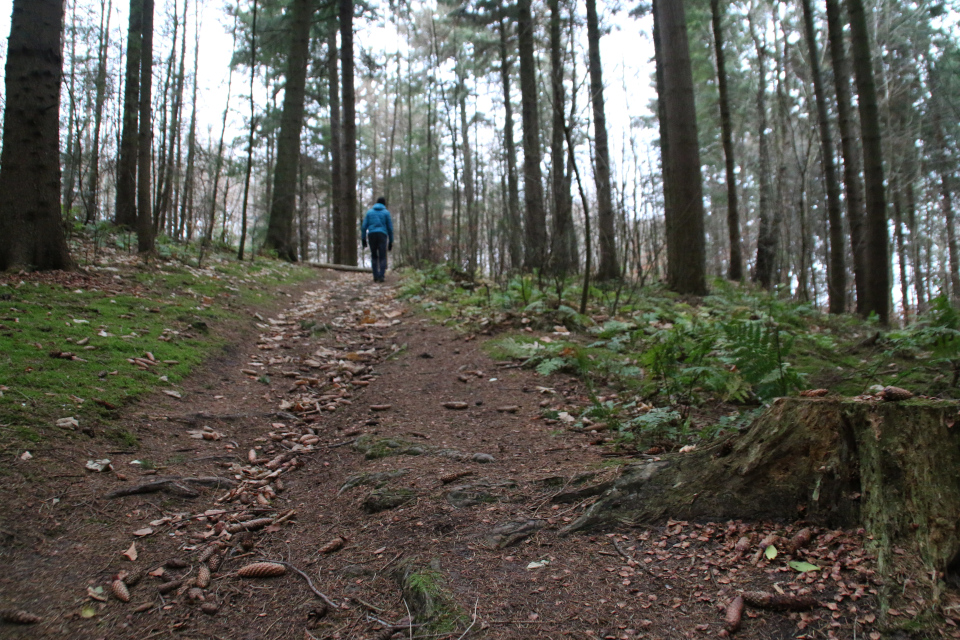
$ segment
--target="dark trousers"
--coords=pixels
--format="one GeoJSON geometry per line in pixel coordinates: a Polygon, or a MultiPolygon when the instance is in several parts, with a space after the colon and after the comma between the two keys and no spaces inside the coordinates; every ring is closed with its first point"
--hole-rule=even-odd
{"type": "Polygon", "coordinates": [[[368,233],[367,237],[371,253],[372,268],[374,280],[383,282],[387,265],[387,247],[388,245],[387,234],[383,233],[368,233]]]}

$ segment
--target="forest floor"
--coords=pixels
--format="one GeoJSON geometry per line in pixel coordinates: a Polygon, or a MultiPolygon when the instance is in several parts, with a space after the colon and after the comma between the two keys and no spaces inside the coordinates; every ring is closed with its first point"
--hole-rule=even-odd
{"type": "Polygon", "coordinates": [[[692,638],[724,636],[725,607],[741,590],[814,596],[818,604],[808,611],[788,612],[748,607],[736,638],[878,638],[875,569],[862,532],[813,529],[810,543],[770,560],[762,554],[774,533],[789,541],[805,523],[669,521],[653,528],[622,523],[616,530],[563,536],[560,529],[578,516],[621,462],[591,433],[575,432],[541,416],[546,408],[562,412],[589,402],[578,380],[562,375],[545,376],[489,359],[479,337],[436,325],[396,298],[395,276],[375,286],[368,275],[325,271],[311,282],[290,288],[289,306],[250,310],[246,321],[222,327],[229,346],[185,379],[179,398],[158,391],[115,417],[140,443],[126,449],[103,439],[70,439],[33,450],[33,459],[7,458],[0,493],[0,607],[9,621],[19,609],[40,617],[35,624],[0,623],[2,638],[142,639],[501,638],[692,638]],[[85,461],[109,459],[111,468],[101,473],[84,470],[85,461]],[[275,565],[242,570],[258,561],[282,561],[283,576],[252,577],[282,570],[275,565]],[[799,573],[789,560],[810,562],[820,570],[799,573]]]}

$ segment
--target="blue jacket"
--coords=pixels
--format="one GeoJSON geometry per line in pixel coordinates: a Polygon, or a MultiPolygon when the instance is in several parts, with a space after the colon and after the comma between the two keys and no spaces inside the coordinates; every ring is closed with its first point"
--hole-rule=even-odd
{"type": "Polygon", "coordinates": [[[366,240],[368,233],[384,233],[388,235],[388,240],[392,245],[393,239],[393,232],[392,221],[390,213],[383,204],[377,203],[369,210],[365,214],[361,230],[361,239],[366,240]]]}

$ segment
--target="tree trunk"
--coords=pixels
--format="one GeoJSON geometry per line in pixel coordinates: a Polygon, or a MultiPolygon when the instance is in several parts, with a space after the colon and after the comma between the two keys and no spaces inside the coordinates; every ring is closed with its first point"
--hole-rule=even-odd
{"type": "Polygon", "coordinates": [[[461,81],[459,91],[460,120],[462,140],[463,172],[464,190],[468,231],[469,252],[468,259],[468,271],[472,278],[475,274],[478,266],[478,235],[479,231],[476,218],[475,187],[473,169],[473,161],[469,139],[469,127],[466,112],[466,86],[465,81],[461,81]]]}
{"type": "Polygon", "coordinates": [[[69,85],[67,98],[68,108],[66,123],[66,134],[67,142],[63,160],[63,194],[61,202],[61,209],[67,216],[71,216],[76,193],[77,176],[80,170],[80,163],[82,155],[81,130],[77,113],[76,79],[78,62],[76,53],[77,43],[77,31],[79,27],[77,19],[77,2],[74,0],[69,31],[70,32],[69,85]]]}
{"type": "Polygon", "coordinates": [[[734,152],[724,49],[724,42],[722,28],[722,16],[719,6],[719,0],[711,0],[711,6],[715,56],[717,63],[717,70],[722,143],[724,152],[727,199],[727,219],[729,250],[729,260],[727,278],[732,281],[738,282],[743,279],[743,265],[737,189],[734,152]]]}
{"type": "Polygon", "coordinates": [[[884,326],[889,322],[890,293],[888,236],[882,148],[878,106],[866,14],[862,0],[847,0],[856,83],[857,87],[863,149],[866,214],[864,227],[866,280],[864,290],[865,298],[864,305],[860,312],[864,315],[875,313],[884,326]]]}
{"type": "MultiPolygon", "coordinates": [[[[159,194],[154,215],[154,227],[156,232],[164,229],[171,210],[174,195],[173,190],[175,175],[175,166],[181,133],[181,118],[185,72],[186,35],[188,5],[190,0],[184,0],[183,26],[178,70],[174,78],[172,90],[172,101],[166,159],[161,158],[162,172],[162,179],[158,179],[159,194]]],[[[176,5],[174,5],[174,49],[178,36],[179,20],[176,5]]],[[[173,51],[171,51],[171,66],[173,62],[173,51]]]]}
{"type": "Polygon", "coordinates": [[[758,213],[759,222],[758,226],[757,253],[753,280],[758,283],[765,289],[770,289],[773,284],[774,263],[776,251],[776,239],[770,205],[770,182],[769,137],[766,131],[768,126],[766,102],[766,59],[767,55],[765,44],[761,42],[756,32],[751,17],[750,26],[757,55],[757,64],[759,77],[757,99],[758,125],[758,188],[759,192],[758,213]]]}
{"type": "Polygon", "coordinates": [[[960,253],[957,240],[955,215],[952,204],[952,193],[950,185],[950,177],[944,172],[941,176],[941,200],[947,234],[949,279],[950,285],[950,298],[954,305],[960,304],[960,253]]]}
{"type": "Polygon", "coordinates": [[[105,3],[101,0],[101,19],[98,52],[97,72],[95,81],[96,93],[94,108],[94,129],[91,150],[91,160],[84,200],[85,212],[85,224],[95,223],[99,217],[100,161],[100,143],[104,106],[106,102],[107,58],[109,46],[110,26],[110,19],[112,11],[112,0],[105,3]]]}
{"type": "MultiPolygon", "coordinates": [[[[222,175],[223,161],[223,151],[225,140],[225,136],[232,94],[233,67],[231,66],[228,75],[226,102],[224,108],[221,125],[221,132],[214,161],[214,172],[212,184],[212,191],[209,210],[198,260],[202,264],[205,249],[212,243],[216,217],[217,201],[220,179],[222,175]]],[[[235,20],[233,28],[233,48],[236,49],[236,42],[239,16],[235,16],[235,20]]]]}
{"type": "Polygon", "coordinates": [[[137,176],[138,154],[138,128],[142,35],[143,0],[130,0],[122,130],[117,163],[115,225],[133,229],[137,224],[137,176]]]}
{"type": "Polygon", "coordinates": [[[138,152],[137,175],[137,228],[138,250],[140,254],[151,253],[154,249],[154,230],[152,217],[151,196],[152,128],[152,78],[153,28],[154,0],[143,0],[141,53],[138,152]]]}
{"type": "Polygon", "coordinates": [[[669,194],[665,216],[669,219],[667,243],[668,255],[668,285],[671,290],[683,294],[701,295],[706,294],[704,216],[701,169],[692,76],[685,13],[682,0],[657,0],[655,7],[663,62],[662,83],[664,92],[661,96],[669,144],[664,161],[665,168],[664,185],[669,194]]]}
{"type": "Polygon", "coordinates": [[[507,49],[507,30],[502,1],[498,2],[499,20],[499,45],[501,82],[503,89],[504,111],[504,143],[506,159],[507,188],[506,211],[508,217],[507,226],[509,236],[508,247],[511,268],[521,268],[523,252],[523,226],[520,214],[516,146],[514,140],[513,108],[511,94],[511,81],[510,59],[507,49]]]}
{"type": "Polygon", "coordinates": [[[341,45],[342,123],[342,204],[341,208],[343,237],[342,242],[342,264],[357,265],[357,245],[358,235],[357,212],[358,205],[357,184],[357,139],[355,82],[354,75],[353,18],[354,4],[353,0],[339,0],[341,45]]]}
{"type": "Polygon", "coordinates": [[[804,28],[813,80],[820,138],[821,160],[826,190],[830,246],[828,284],[828,308],[830,313],[839,314],[845,311],[846,289],[847,285],[846,274],[844,236],[840,198],[840,190],[833,159],[833,139],[827,110],[826,97],[819,61],[819,50],[817,46],[812,9],[810,0],[803,0],[804,28]]]}
{"type": "Polygon", "coordinates": [[[524,162],[525,240],[524,268],[528,271],[545,267],[546,249],[546,218],[543,205],[543,188],[541,183],[538,90],[536,73],[534,25],[530,0],[518,0],[517,9],[518,46],[519,50],[524,162]]]}
{"type": "MultiPolygon", "coordinates": [[[[669,518],[677,520],[769,519],[792,521],[798,519],[828,527],[865,527],[875,546],[884,580],[879,593],[882,611],[902,603],[917,604],[896,574],[905,569],[926,590],[928,606],[935,606],[937,584],[923,577],[933,570],[943,572],[955,561],[960,542],[954,514],[960,512],[960,477],[942,470],[960,467],[960,434],[952,428],[957,412],[957,402],[921,401],[896,402],[785,398],[777,400],[747,431],[696,451],[628,465],[618,479],[593,490],[604,495],[567,529],[567,533],[594,529],[628,517],[635,523],[653,523],[669,518]]],[[[553,497],[557,503],[567,499],[563,494],[553,497]]]]}
{"type": "Polygon", "coordinates": [[[857,312],[862,313],[865,296],[865,274],[863,232],[863,199],[860,178],[860,160],[856,142],[855,124],[853,118],[849,79],[850,75],[845,50],[842,16],[838,0],[826,0],[826,11],[830,52],[833,65],[833,73],[837,102],[838,126],[841,139],[841,149],[843,160],[848,222],[852,249],[857,312]]]}
{"type": "Polygon", "coordinates": [[[566,179],[567,169],[564,129],[566,125],[564,111],[566,105],[564,79],[563,44],[561,34],[561,13],[559,0],[550,0],[550,40],[552,115],[551,150],[551,194],[553,202],[553,225],[550,258],[551,271],[562,277],[576,269],[577,256],[573,252],[573,242],[575,231],[572,216],[572,201],[569,185],[566,179]]]}
{"type": "Polygon", "coordinates": [[[192,113],[187,138],[187,160],[177,227],[176,237],[190,239],[190,225],[188,221],[192,219],[194,186],[194,177],[196,145],[197,111],[197,79],[199,63],[199,36],[200,26],[197,17],[198,2],[195,6],[195,39],[192,99],[192,113]]]}
{"type": "Polygon", "coordinates": [[[64,21],[64,4],[59,0],[14,0],[6,62],[3,143],[0,159],[0,271],[15,269],[65,269],[73,266],[62,227],[60,205],[59,124],[60,85],[62,74],[62,32],[64,21]]]}
{"type": "Polygon", "coordinates": [[[253,0],[252,11],[252,23],[249,43],[251,52],[250,65],[249,125],[247,158],[245,167],[243,197],[241,211],[241,232],[237,257],[238,261],[243,261],[244,257],[248,222],[248,214],[249,194],[252,170],[254,142],[257,125],[257,121],[255,109],[254,88],[257,65],[257,45],[256,40],[257,34],[258,0],[253,0]]]}
{"type": "Polygon", "coordinates": [[[338,68],[338,54],[337,41],[338,21],[331,21],[330,30],[328,34],[328,54],[327,65],[329,89],[330,128],[331,195],[332,207],[333,263],[343,264],[343,231],[344,219],[342,211],[343,203],[342,183],[343,173],[341,161],[342,145],[342,127],[340,109],[340,82],[338,68]]]}
{"type": "Polygon", "coordinates": [[[280,258],[292,262],[297,261],[297,249],[293,234],[293,221],[296,203],[298,168],[300,153],[300,141],[305,103],[305,85],[308,60],[311,19],[316,7],[316,0],[294,0],[290,10],[291,37],[287,63],[286,80],[280,131],[278,139],[276,167],[274,173],[274,185],[265,246],[275,251],[280,258]]]}
{"type": "Polygon", "coordinates": [[[602,69],[599,44],[600,36],[599,22],[596,7],[596,0],[586,0],[589,71],[594,124],[595,168],[595,178],[597,193],[597,221],[599,240],[599,259],[597,279],[601,281],[620,279],[620,268],[617,260],[614,223],[614,216],[610,180],[610,166],[603,93],[602,69]]]}

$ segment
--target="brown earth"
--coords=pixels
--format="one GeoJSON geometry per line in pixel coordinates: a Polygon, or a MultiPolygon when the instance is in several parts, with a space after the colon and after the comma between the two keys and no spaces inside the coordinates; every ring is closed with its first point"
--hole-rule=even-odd
{"type": "Polygon", "coordinates": [[[787,542],[804,524],[667,522],[652,528],[623,523],[616,531],[562,537],[558,531],[595,499],[591,490],[618,473],[597,433],[578,433],[540,417],[543,409],[570,410],[588,402],[578,381],[561,376],[546,377],[489,360],[478,339],[438,326],[394,298],[393,280],[374,286],[367,275],[329,272],[296,294],[289,308],[251,315],[248,325],[231,328],[231,347],[186,382],[182,399],[158,394],[119,418],[142,445],[127,452],[100,441],[51,447],[43,453],[60,472],[41,477],[16,458],[0,491],[0,610],[24,610],[41,618],[37,624],[0,623],[1,638],[147,639],[414,638],[698,638],[723,634],[726,605],[742,590],[815,596],[816,608],[792,613],[747,606],[737,638],[877,638],[874,566],[859,532],[810,529],[811,540],[789,555],[787,542]],[[242,578],[237,570],[262,559],[284,561],[282,577],[242,578]],[[145,573],[124,603],[111,592],[114,579],[145,573]],[[174,479],[160,492],[106,497],[160,479],[174,479]],[[210,553],[223,560],[203,589],[190,581],[198,579],[210,553]],[[83,472],[85,460],[110,458],[113,472],[83,472]],[[779,557],[767,561],[761,541],[775,533],[779,557]],[[256,531],[230,534],[231,525],[263,518],[256,531]],[[821,569],[799,574],[786,561],[807,560],[821,569]],[[219,488],[190,483],[195,478],[221,478],[219,488]],[[183,586],[161,595],[158,585],[179,580],[183,586]]]}

